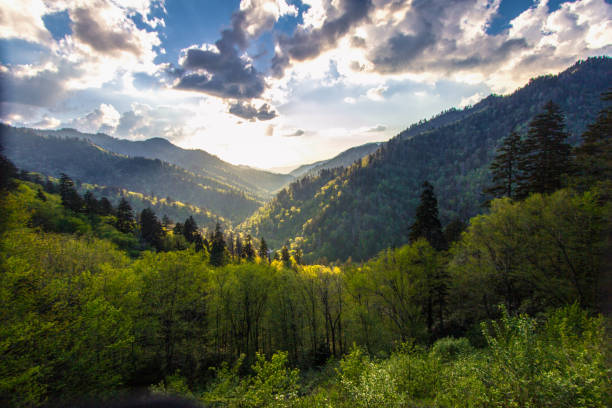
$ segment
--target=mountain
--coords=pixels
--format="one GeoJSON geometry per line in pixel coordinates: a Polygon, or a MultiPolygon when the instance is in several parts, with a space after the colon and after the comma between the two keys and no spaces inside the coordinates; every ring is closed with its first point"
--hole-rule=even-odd
{"type": "MultiPolygon", "coordinates": [[[[0,143],[4,149],[4,153],[18,168],[53,176],[65,173],[74,179],[82,182],[124,189],[149,196],[166,197],[193,205],[235,222],[240,222],[258,208],[263,203],[260,199],[232,185],[196,172],[191,172],[172,164],[156,159],[149,159],[141,157],[130,157],[109,151],[86,138],[69,138],[71,132],[57,132],[52,136],[44,135],[41,131],[24,128],[17,128],[1,124],[0,129],[0,143]]],[[[154,139],[149,145],[159,146],[165,143],[154,139]]]]}
{"type": "Polygon", "coordinates": [[[74,138],[87,140],[111,152],[131,157],[141,157],[161,160],[176,165],[201,176],[213,179],[246,191],[262,199],[270,198],[278,190],[294,180],[292,176],[284,174],[278,174],[245,166],[232,165],[205,151],[197,149],[183,149],[162,138],[153,138],[142,141],[131,141],[112,137],[102,133],[94,134],[81,133],[73,129],[59,129],[61,130],[50,131],[36,130],[41,135],[46,136],[74,138]]]}
{"type": "Polygon", "coordinates": [[[524,87],[507,96],[491,95],[473,106],[460,110],[454,109],[444,112],[428,121],[422,121],[410,127],[352,166],[340,171],[328,171],[293,183],[240,226],[255,236],[264,236],[271,245],[277,247],[289,241],[303,250],[305,262],[325,258],[329,260],[367,259],[387,247],[398,246],[406,242],[419,198],[422,182],[428,180],[433,184],[438,198],[441,220],[445,224],[456,218],[464,220],[482,211],[483,189],[490,181],[489,166],[501,141],[512,129],[524,133],[530,120],[539,112],[547,101],[552,100],[564,110],[571,143],[578,143],[581,134],[604,106],[599,95],[612,85],[612,60],[606,56],[581,61],[558,75],[547,75],[533,79],[524,87]]]}
{"type": "Polygon", "coordinates": [[[354,147],[342,152],[333,158],[326,160],[318,161],[314,163],[302,165],[288,174],[297,178],[301,177],[307,174],[314,175],[324,169],[330,169],[340,167],[347,167],[353,164],[354,162],[375,151],[379,148],[380,143],[370,143],[354,147]]]}

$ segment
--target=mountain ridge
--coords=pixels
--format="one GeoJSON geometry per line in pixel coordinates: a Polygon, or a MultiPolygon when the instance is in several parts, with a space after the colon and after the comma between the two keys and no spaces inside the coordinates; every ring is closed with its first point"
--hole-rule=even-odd
{"type": "Polygon", "coordinates": [[[460,110],[454,109],[413,125],[382,145],[377,151],[343,171],[303,179],[282,190],[274,199],[243,223],[241,227],[255,236],[264,236],[273,247],[289,243],[303,250],[305,261],[324,260],[368,259],[382,249],[405,244],[418,202],[421,182],[428,180],[434,185],[439,202],[441,219],[445,224],[456,218],[465,220],[481,211],[481,205],[485,200],[481,192],[490,179],[488,167],[502,138],[512,130],[524,132],[530,119],[537,114],[548,99],[557,102],[565,113],[567,128],[571,135],[570,141],[576,144],[587,124],[592,122],[603,105],[599,95],[612,83],[612,60],[608,57],[598,57],[578,62],[557,75],[547,75],[533,79],[523,87],[506,96],[491,95],[473,106],[460,110]],[[302,192],[312,193],[307,198],[302,192]]]}

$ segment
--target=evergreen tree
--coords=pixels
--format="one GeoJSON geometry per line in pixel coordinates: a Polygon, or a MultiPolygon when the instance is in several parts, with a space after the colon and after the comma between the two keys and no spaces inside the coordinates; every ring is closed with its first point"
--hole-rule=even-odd
{"type": "Polygon", "coordinates": [[[247,234],[244,247],[243,248],[243,256],[247,261],[251,262],[254,260],[255,256],[255,251],[252,244],[252,238],[250,234],[247,234]]]}
{"type": "Polygon", "coordinates": [[[269,262],[268,249],[267,243],[263,237],[261,237],[259,249],[258,254],[262,261],[269,262]]]}
{"type": "Polygon", "coordinates": [[[221,228],[220,224],[217,222],[215,227],[215,231],[213,235],[213,239],[211,244],[210,259],[210,264],[213,266],[223,266],[225,263],[225,257],[226,245],[221,228]]]}
{"type": "Polygon", "coordinates": [[[518,161],[518,168],[520,172],[520,179],[517,190],[516,198],[525,198],[531,193],[551,193],[562,187],[562,177],[570,170],[570,146],[566,142],[568,135],[564,129],[564,117],[559,107],[550,100],[544,107],[544,112],[540,113],[530,122],[528,134],[522,145],[520,157],[518,161]]]}
{"type": "MultiPolygon", "coordinates": [[[[582,144],[575,149],[575,161],[577,169],[576,179],[578,183],[583,189],[587,189],[599,182],[610,182],[612,179],[612,106],[608,106],[601,111],[598,116],[595,123],[589,125],[587,130],[582,134],[582,144]]],[[[610,102],[612,99],[612,90],[602,94],[602,100],[610,102]]]]}
{"type": "Polygon", "coordinates": [[[467,224],[463,221],[459,219],[455,219],[449,223],[444,229],[443,235],[448,246],[454,242],[458,241],[461,237],[462,232],[467,229],[467,224]]]}
{"type": "Polygon", "coordinates": [[[204,250],[205,246],[205,241],[202,236],[198,231],[194,236],[194,245],[195,249],[197,252],[201,252],[204,250]]]}
{"type": "Polygon", "coordinates": [[[416,210],[415,220],[410,228],[409,239],[411,243],[422,237],[426,239],[432,247],[438,250],[444,250],[447,246],[442,230],[441,224],[438,217],[438,205],[436,197],[434,193],[433,186],[426,180],[422,186],[423,189],[421,194],[420,203],[416,210]]]}
{"type": "Polygon", "coordinates": [[[117,219],[116,222],[116,226],[118,230],[124,233],[129,233],[133,231],[134,227],[134,217],[132,209],[128,201],[123,196],[118,205],[116,215],[117,219]]]}
{"type": "Polygon", "coordinates": [[[82,208],[82,200],[80,196],[74,187],[74,183],[72,179],[63,172],[60,177],[60,194],[63,206],[68,209],[72,211],[77,212],[82,208]]]}
{"type": "Polygon", "coordinates": [[[168,216],[169,215],[165,214],[164,215],[162,218],[162,226],[167,230],[169,229],[170,225],[172,225],[173,222],[172,221],[168,216]]]}
{"type": "Polygon", "coordinates": [[[88,191],[84,194],[83,199],[85,208],[85,212],[90,215],[96,214],[99,213],[99,205],[98,201],[95,197],[91,191],[88,191]]]}
{"type": "Polygon", "coordinates": [[[173,234],[176,236],[183,235],[183,224],[179,222],[177,222],[174,226],[173,230],[173,234]]]}
{"type": "Polygon", "coordinates": [[[183,235],[188,242],[193,243],[197,233],[198,235],[198,228],[197,224],[191,215],[185,221],[183,225],[183,229],[182,231],[183,235]]]}
{"type": "Polygon", "coordinates": [[[234,237],[232,232],[230,232],[227,243],[228,251],[232,259],[232,261],[235,257],[235,250],[234,237]]]}
{"type": "Polygon", "coordinates": [[[106,197],[102,197],[99,201],[99,214],[102,215],[111,215],[115,212],[114,211],[113,207],[110,201],[106,197]]]}
{"type": "MultiPolygon", "coordinates": [[[[15,185],[11,179],[16,177],[17,173],[17,169],[11,161],[7,158],[4,155],[0,154],[0,191],[9,190],[15,185]]],[[[2,146],[0,143],[0,150],[2,146]]]]}
{"type": "Polygon", "coordinates": [[[141,239],[159,251],[163,248],[163,242],[164,232],[162,226],[153,210],[148,208],[142,210],[139,218],[141,239]]]}
{"type": "Polygon", "coordinates": [[[497,151],[496,157],[490,166],[492,177],[493,185],[485,190],[485,193],[489,194],[496,198],[506,196],[514,199],[516,195],[516,188],[518,180],[518,172],[517,163],[519,158],[521,145],[521,139],[518,133],[513,131],[503,140],[502,145],[497,151]]]}
{"type": "Polygon", "coordinates": [[[289,251],[286,245],[282,247],[281,252],[281,261],[286,265],[284,266],[290,267],[291,265],[291,263],[289,251]]]}
{"type": "Polygon", "coordinates": [[[242,260],[243,254],[243,246],[239,235],[236,236],[235,248],[235,252],[237,260],[240,261],[241,258],[242,260]]]}

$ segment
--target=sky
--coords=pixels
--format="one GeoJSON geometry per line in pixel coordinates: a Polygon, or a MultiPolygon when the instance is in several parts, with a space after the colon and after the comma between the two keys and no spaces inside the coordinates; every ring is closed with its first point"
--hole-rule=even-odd
{"type": "Polygon", "coordinates": [[[100,132],[134,141],[161,136],[182,147],[203,149],[231,163],[284,171],[305,163],[329,158],[350,147],[391,138],[411,124],[430,117],[448,108],[470,106],[491,93],[506,94],[527,83],[532,76],[560,72],[580,59],[612,53],[612,3],[607,0],[267,0],[0,0],[0,120],[11,125],[48,129],[69,127],[85,132],[100,132]]]}

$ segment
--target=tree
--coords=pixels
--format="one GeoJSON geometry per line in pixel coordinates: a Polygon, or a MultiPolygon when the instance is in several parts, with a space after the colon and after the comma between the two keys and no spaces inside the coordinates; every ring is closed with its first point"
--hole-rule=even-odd
{"type": "Polygon", "coordinates": [[[210,264],[214,266],[223,266],[226,261],[225,251],[226,253],[226,245],[221,228],[220,224],[221,223],[217,222],[215,228],[212,241],[210,255],[210,264]]]}
{"type": "Polygon", "coordinates": [[[236,236],[235,245],[235,254],[238,261],[238,263],[243,256],[243,246],[240,237],[241,236],[237,234],[236,236]]]}
{"type": "Polygon", "coordinates": [[[184,221],[182,233],[183,235],[188,242],[193,243],[197,233],[198,235],[198,228],[197,224],[191,215],[184,221]]]}
{"type": "Polygon", "coordinates": [[[86,213],[91,215],[96,214],[99,212],[99,203],[91,191],[88,191],[84,194],[83,199],[86,213]]]}
{"type": "Polygon", "coordinates": [[[63,206],[71,211],[78,212],[81,208],[83,204],[81,198],[75,188],[73,180],[63,172],[60,177],[60,194],[63,206]]]}
{"type": "Polygon", "coordinates": [[[142,210],[140,217],[140,231],[142,240],[150,245],[159,251],[163,248],[163,243],[164,231],[161,224],[152,209],[147,208],[142,210]]]}
{"type": "Polygon", "coordinates": [[[259,249],[258,254],[262,261],[269,262],[268,249],[267,243],[263,237],[261,237],[259,249]]]}
{"type": "Polygon", "coordinates": [[[40,188],[38,188],[37,193],[37,198],[42,201],[45,202],[47,201],[47,199],[42,189],[40,188]]]}
{"type": "Polygon", "coordinates": [[[250,234],[247,234],[244,247],[243,246],[243,251],[244,257],[247,261],[252,262],[254,259],[255,255],[255,251],[252,244],[252,238],[250,234]]]}
{"type": "Polygon", "coordinates": [[[169,218],[167,214],[163,214],[165,215],[162,218],[162,225],[167,231],[171,225],[173,224],[173,221],[169,218]]]}
{"type": "MultiPolygon", "coordinates": [[[[575,149],[575,161],[577,169],[576,176],[579,185],[586,189],[595,184],[612,180],[612,106],[608,106],[601,111],[598,116],[595,123],[589,125],[587,130],[582,134],[582,144],[575,149]]],[[[602,95],[602,100],[610,102],[612,99],[612,91],[608,91],[602,95]]]]}
{"type": "Polygon", "coordinates": [[[528,134],[522,145],[521,153],[518,162],[518,168],[521,173],[517,190],[517,198],[524,198],[533,193],[542,193],[549,194],[562,187],[563,175],[569,172],[570,166],[570,146],[566,142],[568,135],[565,130],[564,116],[559,107],[550,100],[544,107],[544,112],[540,113],[530,122],[528,134]]]}
{"type": "Polygon", "coordinates": [[[134,227],[134,217],[132,209],[128,201],[123,196],[118,204],[116,216],[117,218],[116,222],[116,226],[118,230],[124,233],[129,233],[133,231],[134,227]]]}
{"type": "Polygon", "coordinates": [[[434,193],[433,186],[426,180],[422,186],[421,200],[419,205],[416,210],[415,220],[410,228],[409,241],[414,242],[423,236],[436,250],[444,250],[447,246],[442,230],[441,224],[438,217],[438,207],[437,200],[434,193]]]}
{"type": "Polygon", "coordinates": [[[493,185],[484,191],[496,198],[507,196],[514,199],[516,195],[516,188],[518,181],[518,175],[517,163],[519,158],[521,145],[521,139],[518,133],[514,131],[503,140],[502,145],[497,151],[496,157],[490,166],[492,177],[493,185]]]}
{"type": "MultiPolygon", "coordinates": [[[[14,184],[11,179],[16,177],[17,173],[17,169],[10,160],[7,159],[4,155],[0,154],[0,191],[7,190],[14,186],[14,184]]],[[[1,143],[0,148],[2,148],[1,143]]]]}
{"type": "Polygon", "coordinates": [[[111,215],[113,214],[114,210],[110,201],[106,197],[102,197],[99,202],[99,211],[100,215],[111,215]]]}
{"type": "Polygon", "coordinates": [[[286,265],[284,266],[290,267],[291,265],[291,261],[289,251],[286,245],[282,247],[281,252],[281,261],[286,265]]]}

